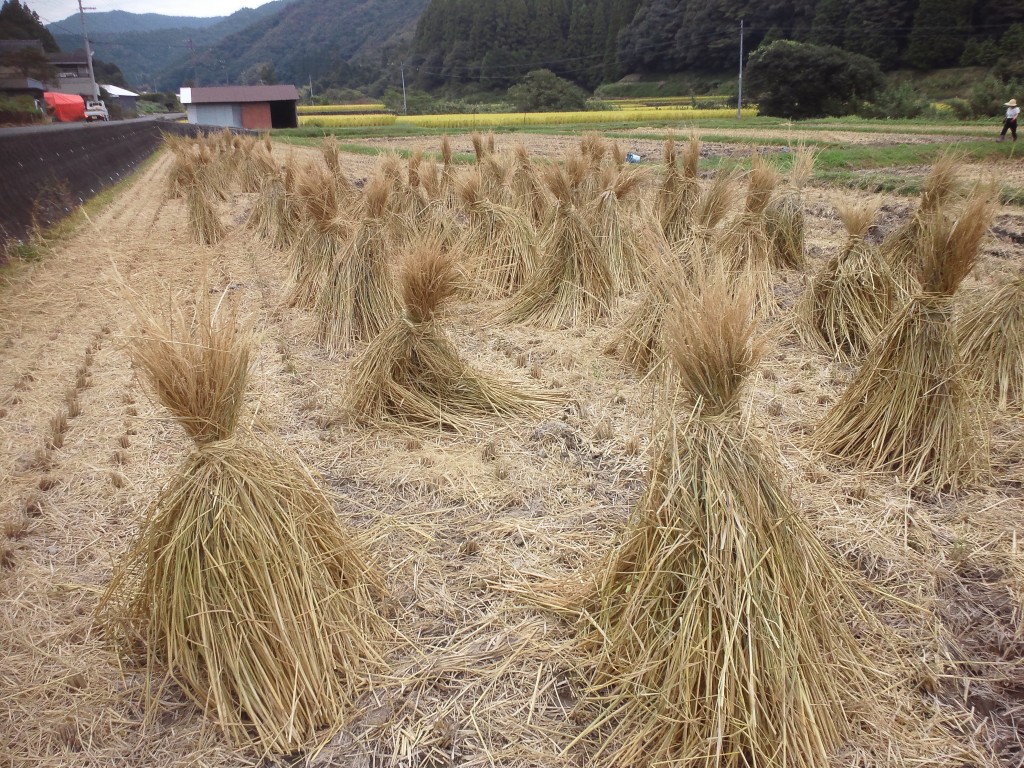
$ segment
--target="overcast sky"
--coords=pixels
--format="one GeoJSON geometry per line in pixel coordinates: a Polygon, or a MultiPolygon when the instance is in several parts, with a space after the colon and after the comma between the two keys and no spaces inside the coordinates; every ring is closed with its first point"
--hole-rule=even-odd
{"type": "MultiPolygon", "coordinates": [[[[94,8],[99,11],[122,10],[137,13],[155,13],[178,16],[224,16],[244,7],[258,7],[268,0],[83,0],[83,5],[94,8]]],[[[63,19],[78,11],[77,0],[22,0],[25,4],[39,15],[46,23],[63,19]]],[[[88,11],[85,19],[88,25],[88,11]]]]}

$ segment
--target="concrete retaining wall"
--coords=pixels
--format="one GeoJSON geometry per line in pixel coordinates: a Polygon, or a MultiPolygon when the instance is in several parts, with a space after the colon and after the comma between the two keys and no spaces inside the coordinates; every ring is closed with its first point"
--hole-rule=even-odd
{"type": "Polygon", "coordinates": [[[104,188],[118,182],[131,173],[161,145],[163,133],[194,134],[208,129],[195,125],[147,120],[141,121],[45,126],[33,129],[0,130],[0,264],[11,244],[23,240],[33,225],[49,226],[104,188]]]}

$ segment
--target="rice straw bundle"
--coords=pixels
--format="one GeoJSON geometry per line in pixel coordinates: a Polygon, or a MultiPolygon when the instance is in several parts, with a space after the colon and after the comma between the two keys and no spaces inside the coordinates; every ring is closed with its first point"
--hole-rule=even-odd
{"type": "Polygon", "coordinates": [[[341,216],[336,189],[330,174],[319,165],[309,164],[297,181],[297,193],[301,214],[301,222],[296,231],[290,253],[292,284],[288,302],[295,306],[311,308],[342,246],[351,233],[354,226],[351,222],[341,216]]]}
{"type": "Polygon", "coordinates": [[[184,173],[183,182],[189,233],[193,242],[202,245],[213,245],[221,241],[226,236],[226,229],[220,219],[213,193],[200,170],[184,173]]]}
{"type": "Polygon", "coordinates": [[[963,313],[958,324],[958,334],[962,356],[968,371],[995,400],[1000,408],[1005,409],[1009,404],[1024,405],[1024,275],[1019,275],[993,293],[983,302],[972,307],[963,313]]]}
{"type": "Polygon", "coordinates": [[[906,293],[914,292],[916,275],[919,265],[914,262],[918,254],[918,246],[924,221],[941,208],[956,192],[958,181],[959,161],[954,153],[944,153],[935,163],[924,183],[918,210],[884,239],[881,248],[882,253],[889,263],[894,274],[906,293]]]}
{"type": "Polygon", "coordinates": [[[171,159],[166,188],[166,196],[171,199],[183,196],[185,184],[185,178],[188,173],[186,169],[191,163],[189,157],[192,153],[193,144],[187,137],[164,134],[164,142],[171,154],[171,159]]]}
{"type": "Polygon", "coordinates": [[[354,342],[370,340],[387,327],[398,310],[398,296],[393,282],[391,260],[398,247],[398,239],[392,230],[389,206],[390,187],[384,176],[376,175],[370,179],[365,190],[362,217],[351,236],[346,239],[325,276],[316,297],[314,309],[318,319],[317,340],[333,353],[348,349],[354,342]]]}
{"type": "Polygon", "coordinates": [[[278,173],[273,175],[268,175],[262,180],[260,188],[247,221],[247,225],[256,238],[277,245],[277,236],[282,228],[281,220],[287,218],[288,214],[284,182],[282,176],[278,173]]]}
{"type": "Polygon", "coordinates": [[[718,228],[726,216],[733,203],[736,191],[736,176],[730,172],[718,171],[709,181],[702,185],[699,195],[690,217],[690,227],[686,236],[674,245],[674,249],[683,260],[683,265],[690,271],[699,270],[704,271],[715,261],[715,249],[718,237],[718,228]]]}
{"type": "Polygon", "coordinates": [[[687,274],[664,237],[659,241],[655,240],[654,257],[649,259],[651,263],[646,268],[650,272],[646,290],[633,308],[623,320],[619,330],[605,349],[605,353],[616,356],[640,374],[645,374],[664,359],[665,354],[662,336],[665,318],[671,310],[674,293],[686,282],[687,274]]]}
{"type": "Polygon", "coordinates": [[[612,143],[611,149],[610,151],[613,163],[615,167],[620,168],[624,166],[626,162],[626,151],[617,141],[612,143]]]}
{"type": "Polygon", "coordinates": [[[780,268],[802,269],[806,262],[804,251],[805,237],[805,217],[801,190],[813,172],[815,153],[806,146],[802,145],[797,147],[788,179],[788,184],[772,198],[765,210],[765,222],[772,248],[771,252],[774,265],[780,268]]]}
{"type": "Polygon", "coordinates": [[[537,267],[537,237],[529,219],[517,209],[492,202],[484,197],[480,173],[475,170],[465,174],[459,179],[458,192],[469,213],[469,223],[455,248],[464,255],[467,264],[488,297],[507,296],[519,289],[537,267]]]}
{"type": "Polygon", "coordinates": [[[684,148],[681,169],[676,162],[676,154],[674,142],[671,138],[666,141],[664,152],[665,174],[657,195],[657,211],[662,230],[671,244],[685,238],[690,225],[689,219],[700,189],[698,177],[698,167],[701,143],[699,137],[692,135],[684,148]]]}
{"type": "Polygon", "coordinates": [[[486,137],[478,132],[473,132],[470,137],[474,152],[477,164],[483,163],[483,161],[493,149],[494,146],[493,133],[490,137],[490,142],[487,141],[486,137]]]}
{"type": "Polygon", "coordinates": [[[786,489],[780,462],[740,418],[739,395],[745,378],[758,359],[753,320],[753,293],[724,274],[701,278],[699,295],[678,295],[665,338],[689,413],[681,418],[666,404],[645,491],[618,542],[593,575],[583,617],[584,647],[595,651],[596,670],[581,711],[593,719],[586,733],[601,730],[603,739],[593,762],[611,766],[823,766],[856,727],[847,704],[862,706],[872,698],[861,658],[843,612],[855,605],[840,569],[799,516],[786,489]]]}
{"type": "Polygon", "coordinates": [[[799,302],[797,308],[802,335],[831,354],[841,357],[861,358],[886,326],[904,297],[887,263],[876,247],[864,239],[878,210],[878,201],[846,202],[838,206],[839,215],[847,231],[847,239],[842,249],[830,258],[813,280],[799,302]]]}
{"type": "Polygon", "coordinates": [[[750,273],[760,307],[774,305],[772,244],[767,228],[765,212],[778,182],[778,173],[755,154],[749,177],[744,211],[726,227],[718,243],[719,252],[727,268],[736,273],[750,273]]]}
{"type": "Polygon", "coordinates": [[[256,193],[260,191],[266,178],[278,174],[278,169],[271,153],[263,142],[256,142],[254,139],[239,160],[237,178],[240,190],[247,193],[256,193]]]}
{"type": "Polygon", "coordinates": [[[609,313],[616,296],[615,278],[607,255],[601,248],[591,226],[572,201],[574,193],[570,176],[563,167],[551,166],[546,176],[547,183],[557,201],[550,222],[541,237],[540,263],[537,270],[499,314],[498,319],[505,322],[531,322],[552,327],[565,327],[592,321],[609,313]]]}
{"type": "Polygon", "coordinates": [[[485,156],[479,167],[485,197],[491,201],[506,206],[511,206],[513,202],[512,180],[515,170],[515,160],[513,156],[490,153],[485,156]]]}
{"type": "Polygon", "coordinates": [[[440,149],[442,158],[441,189],[445,204],[454,208],[457,200],[456,179],[456,169],[449,137],[446,135],[442,137],[440,149]]]}
{"type": "Polygon", "coordinates": [[[134,342],[134,357],[156,395],[197,445],[173,478],[159,493],[127,555],[119,561],[101,602],[99,615],[127,650],[140,641],[144,645],[154,704],[164,685],[173,682],[215,721],[237,747],[254,743],[262,754],[285,753],[310,744],[321,729],[341,727],[366,687],[368,673],[381,664],[379,645],[392,635],[377,609],[383,592],[378,574],[351,534],[340,527],[331,502],[301,462],[248,435],[238,434],[251,354],[250,329],[223,307],[216,313],[203,303],[191,318],[179,309],[165,320],[142,317],[142,333],[134,342]]]}
{"type": "Polygon", "coordinates": [[[526,148],[521,143],[516,145],[514,150],[515,162],[511,183],[512,203],[530,216],[535,227],[539,227],[546,221],[550,208],[549,195],[540,178],[526,148]]]}
{"type": "Polygon", "coordinates": [[[472,426],[474,417],[537,412],[558,401],[552,396],[518,389],[514,383],[490,379],[469,367],[439,323],[438,312],[457,289],[454,258],[435,244],[428,241],[416,245],[409,251],[402,268],[400,280],[404,310],[396,313],[387,327],[373,339],[354,362],[345,398],[346,407],[356,418],[373,423],[389,421],[420,427],[463,429],[472,426]]]}
{"type": "Polygon", "coordinates": [[[580,144],[580,153],[589,160],[592,165],[599,167],[608,152],[608,145],[604,138],[599,134],[595,132],[587,132],[581,137],[580,144]]]}
{"type": "Polygon", "coordinates": [[[435,159],[429,157],[421,160],[417,168],[418,185],[423,191],[426,200],[430,203],[440,200],[441,196],[440,175],[440,169],[435,159]]]}
{"type": "Polygon", "coordinates": [[[603,176],[600,193],[590,208],[592,224],[599,246],[607,255],[617,289],[622,290],[635,288],[644,278],[645,260],[651,246],[649,228],[643,217],[630,215],[628,198],[633,197],[644,180],[643,173],[636,169],[621,170],[609,168],[603,176]]]}
{"type": "Polygon", "coordinates": [[[349,201],[358,195],[358,191],[346,175],[341,163],[340,148],[335,137],[332,135],[325,138],[321,145],[321,151],[331,177],[334,181],[335,189],[339,202],[349,201]]]}
{"type": "Polygon", "coordinates": [[[870,351],[851,384],[816,429],[815,443],[828,454],[846,459],[866,469],[898,472],[911,487],[952,492],[983,479],[989,469],[988,446],[976,392],[966,377],[958,347],[952,315],[954,292],[977,260],[979,245],[992,217],[990,190],[976,191],[955,223],[940,211],[922,219],[915,263],[919,264],[920,289],[892,319],[870,351]]]}
{"type": "Polygon", "coordinates": [[[294,240],[301,221],[301,211],[297,195],[297,173],[295,169],[294,156],[290,154],[285,158],[281,177],[283,188],[283,192],[280,202],[281,215],[276,218],[276,228],[272,236],[272,243],[274,247],[283,250],[291,246],[294,240]]]}

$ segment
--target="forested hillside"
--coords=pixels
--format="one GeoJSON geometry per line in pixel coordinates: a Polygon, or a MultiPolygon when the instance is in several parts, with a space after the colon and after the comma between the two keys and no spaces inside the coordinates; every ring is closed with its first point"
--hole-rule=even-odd
{"type": "Polygon", "coordinates": [[[527,71],[542,66],[589,87],[622,75],[616,60],[617,34],[633,17],[642,0],[432,0],[419,22],[411,58],[417,84],[427,89],[448,83],[478,82],[486,88],[504,88],[520,79],[527,71]]]}
{"type": "MultiPolygon", "coordinates": [[[[324,78],[343,85],[353,57],[369,57],[403,34],[410,36],[428,0],[295,0],[273,14],[220,41],[197,55],[196,65],[199,84],[215,82],[239,82],[243,73],[271,65],[278,81],[298,83],[324,78]]],[[[192,76],[191,64],[184,63],[163,73],[162,81],[165,87],[171,87],[192,76]]]]}
{"type": "MultiPolygon", "coordinates": [[[[209,27],[217,24],[228,17],[223,16],[201,17],[175,16],[153,13],[135,13],[119,10],[88,13],[88,29],[91,34],[99,34],[133,32],[146,32],[165,29],[187,28],[194,29],[209,27]]],[[[47,24],[47,28],[56,35],[76,30],[80,24],[79,15],[75,13],[63,19],[47,24]]]]}
{"type": "Polygon", "coordinates": [[[998,62],[1001,50],[1016,57],[1024,28],[1012,26],[1024,22],[1024,0],[750,0],[741,3],[734,0],[432,0],[419,23],[411,57],[417,83],[426,88],[477,81],[484,87],[508,85],[530,69],[545,67],[588,88],[628,71],[675,72],[690,69],[720,71],[738,65],[739,21],[744,19],[746,52],[754,50],[761,42],[784,38],[836,46],[868,55],[887,69],[902,67],[928,69],[965,64],[990,66],[998,62]]]}
{"type": "MultiPolygon", "coordinates": [[[[207,19],[115,12],[87,15],[90,37],[96,55],[119,66],[128,82],[137,87],[162,85],[175,91],[180,83],[159,83],[163,71],[176,66],[181,73],[189,68],[191,59],[188,41],[200,52],[225,38],[279,11],[289,0],[275,0],[255,8],[244,8],[226,17],[217,17],[209,24],[207,19]]],[[[49,25],[62,49],[73,50],[82,46],[81,37],[77,30],[78,19],[49,25]]]]}

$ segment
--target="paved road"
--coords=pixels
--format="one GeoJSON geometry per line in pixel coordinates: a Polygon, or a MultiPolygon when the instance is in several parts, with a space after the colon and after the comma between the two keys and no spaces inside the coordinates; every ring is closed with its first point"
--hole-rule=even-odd
{"type": "Polygon", "coordinates": [[[154,122],[173,121],[185,117],[184,113],[172,113],[168,114],[151,115],[119,121],[104,122],[100,121],[94,122],[55,123],[24,126],[0,127],[0,137],[65,130],[79,130],[119,124],[128,124],[142,122],[154,122]]]}

